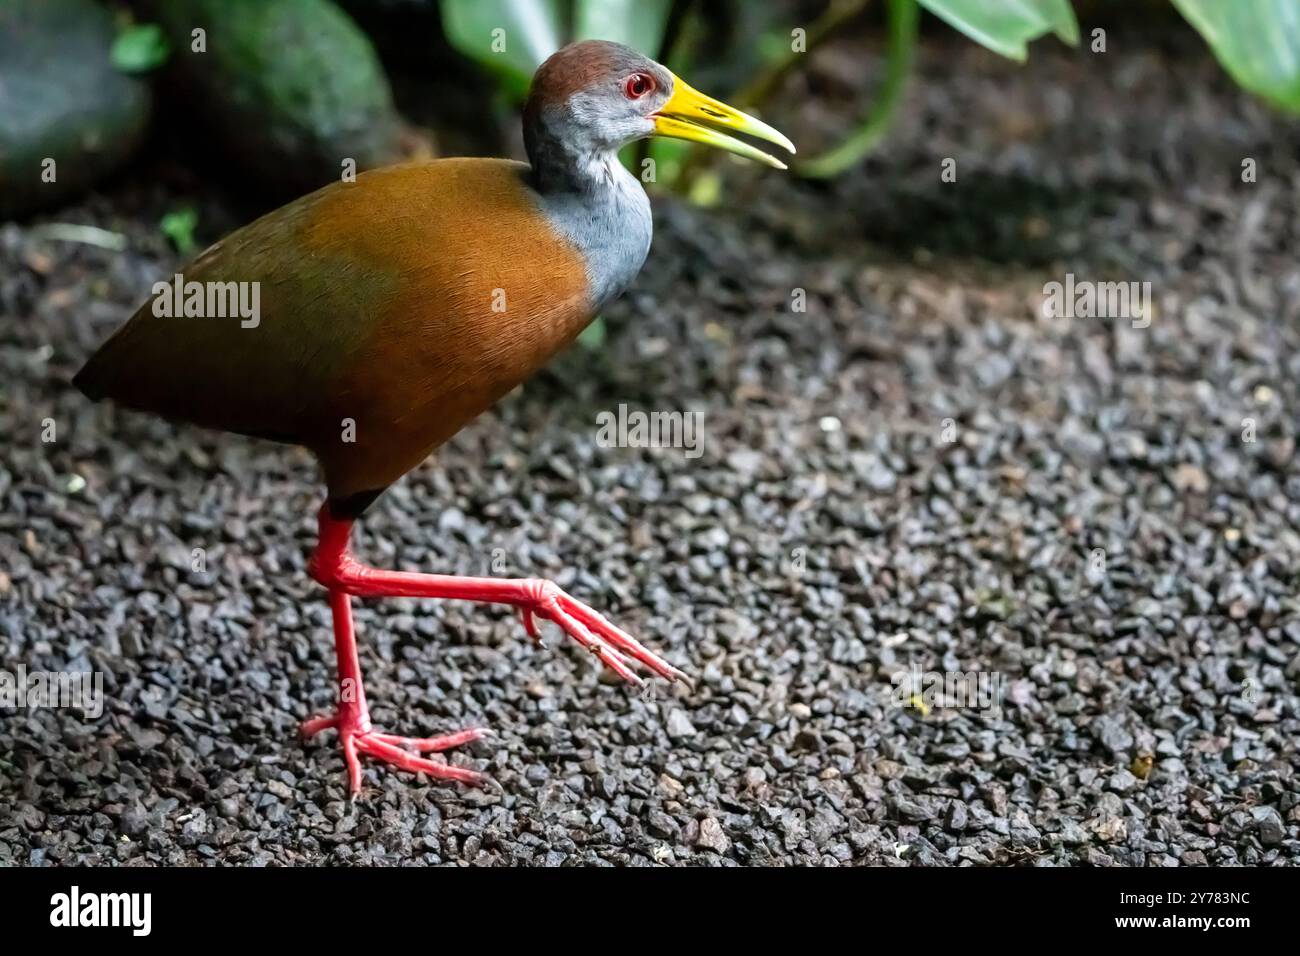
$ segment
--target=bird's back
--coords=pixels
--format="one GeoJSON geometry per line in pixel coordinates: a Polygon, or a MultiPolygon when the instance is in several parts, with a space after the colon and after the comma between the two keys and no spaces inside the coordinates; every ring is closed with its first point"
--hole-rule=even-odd
{"type": "Polygon", "coordinates": [[[592,299],[585,261],[576,248],[550,225],[527,181],[527,166],[499,160],[451,159],[377,170],[312,193],[244,227],[207,250],[179,275],[185,291],[243,283],[244,302],[259,305],[257,317],[165,315],[153,296],[90,360],[74,381],[87,394],[208,427],[305,445],[321,458],[333,497],[382,490],[573,340],[592,316],[592,299]]]}

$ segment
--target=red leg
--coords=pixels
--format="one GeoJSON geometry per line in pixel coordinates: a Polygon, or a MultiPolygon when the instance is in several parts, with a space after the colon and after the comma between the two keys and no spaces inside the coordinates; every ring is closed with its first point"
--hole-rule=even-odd
{"type": "Polygon", "coordinates": [[[307,737],[326,729],[335,729],[339,733],[349,777],[351,792],[358,793],[361,786],[361,768],[358,756],[362,754],[413,772],[422,772],[441,779],[450,779],[473,785],[483,782],[485,776],[474,771],[421,758],[410,750],[421,753],[442,751],[480,739],[491,733],[485,729],[472,729],[438,738],[407,738],[378,733],[372,730],[359,665],[349,595],[340,589],[330,591],[336,646],[339,684],[338,709],[333,716],[316,717],[303,723],[302,732],[307,737]]]}
{"type": "Polygon", "coordinates": [[[510,579],[478,578],[382,571],[362,565],[347,551],[352,522],[334,519],[327,504],[320,512],[320,542],[309,566],[313,577],[329,589],[358,597],[419,597],[453,599],[512,605],[518,609],[529,635],[538,638],[534,616],[550,620],[622,678],[638,686],[644,682],[630,668],[629,657],[670,681],[685,680],[686,676],[594,610],[570,596],[552,582],[540,579],[510,579]]]}

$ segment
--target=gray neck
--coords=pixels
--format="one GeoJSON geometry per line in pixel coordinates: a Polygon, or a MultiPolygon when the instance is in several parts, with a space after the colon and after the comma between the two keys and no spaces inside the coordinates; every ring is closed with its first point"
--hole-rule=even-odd
{"type": "Polygon", "coordinates": [[[547,220],[579,250],[586,263],[593,301],[593,313],[621,294],[636,277],[648,254],[653,230],[650,203],[640,183],[620,162],[613,151],[582,153],[566,149],[553,138],[529,143],[532,163],[532,184],[547,220]]]}

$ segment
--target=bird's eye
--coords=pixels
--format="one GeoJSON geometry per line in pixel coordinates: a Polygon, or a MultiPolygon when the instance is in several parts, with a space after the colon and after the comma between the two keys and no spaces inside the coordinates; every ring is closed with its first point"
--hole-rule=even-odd
{"type": "Polygon", "coordinates": [[[649,75],[637,73],[627,79],[625,86],[626,95],[631,99],[639,99],[653,91],[656,87],[655,81],[649,75]]]}

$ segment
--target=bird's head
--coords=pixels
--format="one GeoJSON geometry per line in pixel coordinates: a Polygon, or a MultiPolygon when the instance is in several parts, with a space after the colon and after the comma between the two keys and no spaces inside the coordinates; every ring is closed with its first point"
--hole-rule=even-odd
{"type": "Polygon", "coordinates": [[[593,40],[570,44],[552,55],[537,71],[525,111],[525,134],[530,157],[557,146],[568,152],[596,154],[613,152],[626,144],[655,135],[703,143],[784,170],[783,162],[729,133],[738,133],[777,145],[794,154],[795,148],[788,138],[762,121],[698,92],[660,64],[621,44],[593,40]]]}

